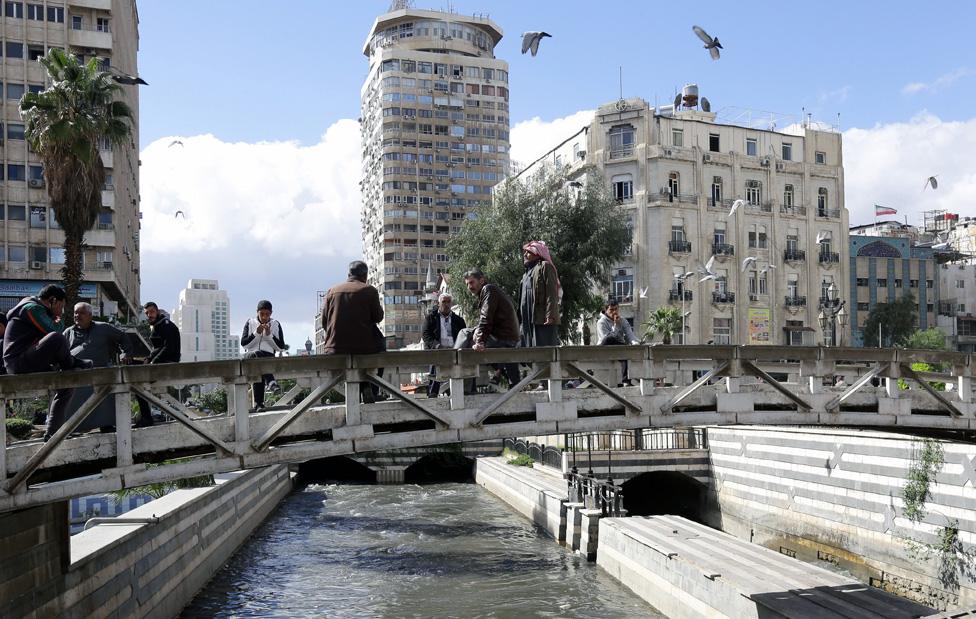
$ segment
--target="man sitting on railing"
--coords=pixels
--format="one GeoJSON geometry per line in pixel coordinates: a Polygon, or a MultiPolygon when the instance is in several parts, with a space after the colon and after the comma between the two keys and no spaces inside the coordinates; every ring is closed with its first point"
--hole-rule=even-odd
{"type": "MultiPolygon", "coordinates": [[[[422,335],[424,348],[430,350],[444,348],[450,349],[454,347],[456,337],[466,326],[464,319],[452,311],[453,297],[447,293],[443,293],[439,296],[437,306],[431,309],[425,319],[422,335]]],[[[436,378],[436,367],[431,365],[429,373],[428,398],[438,398],[441,384],[436,378]]]]}
{"type": "MultiPolygon", "coordinates": [[[[66,339],[62,333],[64,329],[62,318],[66,297],[65,290],[50,283],[35,296],[24,299],[7,313],[8,323],[4,336],[3,361],[8,374],[24,374],[51,371],[56,368],[64,370],[91,368],[93,364],[72,357],[66,339]]],[[[57,390],[51,404],[49,419],[63,419],[72,389],[57,390]]],[[[43,439],[48,440],[55,431],[49,426],[43,439]]]]}
{"type": "MultiPolygon", "coordinates": [[[[479,319],[476,327],[463,329],[457,338],[455,348],[471,348],[476,351],[482,351],[488,348],[514,348],[518,346],[520,337],[518,320],[513,302],[509,296],[497,286],[488,282],[483,272],[478,269],[473,269],[464,274],[465,283],[470,293],[478,298],[479,319]]],[[[515,385],[521,380],[517,363],[508,363],[503,365],[503,371],[511,386],[515,385]]]]}
{"type": "MultiPolygon", "coordinates": [[[[620,315],[617,299],[611,299],[606,305],[598,320],[597,329],[598,345],[635,345],[640,344],[629,322],[620,315]]],[[[631,386],[631,382],[629,378],[629,365],[625,359],[622,363],[622,385],[631,386]]]]}

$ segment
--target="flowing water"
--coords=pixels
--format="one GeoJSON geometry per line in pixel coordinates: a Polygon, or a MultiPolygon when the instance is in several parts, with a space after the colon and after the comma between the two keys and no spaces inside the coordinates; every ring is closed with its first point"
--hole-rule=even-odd
{"type": "Polygon", "coordinates": [[[416,617],[580,617],[664,617],[608,574],[558,544],[476,484],[400,485],[312,485],[293,493],[188,606],[182,617],[353,617],[357,618],[416,617]]]}

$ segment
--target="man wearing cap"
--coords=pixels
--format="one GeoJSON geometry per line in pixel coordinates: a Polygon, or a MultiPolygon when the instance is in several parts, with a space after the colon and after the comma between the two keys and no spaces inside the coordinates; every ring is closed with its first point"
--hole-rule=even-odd
{"type": "MultiPolygon", "coordinates": [[[[240,342],[241,346],[247,351],[244,356],[245,359],[264,357],[273,357],[280,351],[284,350],[285,345],[282,328],[279,322],[272,318],[272,303],[267,300],[260,300],[257,305],[257,316],[248,319],[244,326],[240,342]]],[[[275,391],[279,388],[272,374],[264,374],[260,382],[256,382],[252,386],[254,409],[264,409],[265,384],[270,390],[275,391]]]]}

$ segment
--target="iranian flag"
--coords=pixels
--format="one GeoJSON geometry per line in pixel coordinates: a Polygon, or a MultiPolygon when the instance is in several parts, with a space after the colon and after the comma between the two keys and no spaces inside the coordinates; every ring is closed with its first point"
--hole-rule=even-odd
{"type": "Polygon", "coordinates": [[[893,208],[881,206],[876,204],[875,207],[875,215],[876,217],[888,215],[893,215],[897,214],[897,210],[893,208]]]}

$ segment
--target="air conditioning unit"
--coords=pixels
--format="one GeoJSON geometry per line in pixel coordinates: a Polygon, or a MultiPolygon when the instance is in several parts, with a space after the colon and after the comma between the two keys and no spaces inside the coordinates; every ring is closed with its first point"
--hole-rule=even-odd
{"type": "Polygon", "coordinates": [[[768,157],[765,157],[760,160],[760,165],[763,166],[767,167],[770,165],[770,161],[768,157]]]}
{"type": "Polygon", "coordinates": [[[775,167],[777,171],[781,171],[785,170],[785,164],[781,162],[777,162],[775,167]]]}
{"type": "Polygon", "coordinates": [[[580,159],[585,159],[587,152],[588,151],[582,150],[581,150],[576,153],[577,158],[580,159]]]}
{"type": "Polygon", "coordinates": [[[33,269],[41,270],[45,268],[46,264],[45,262],[41,261],[32,261],[30,264],[30,268],[33,269]]]}
{"type": "Polygon", "coordinates": [[[759,299],[758,295],[752,294],[749,295],[750,301],[758,301],[759,299]]]}
{"type": "Polygon", "coordinates": [[[30,179],[28,183],[30,187],[35,188],[40,188],[44,187],[44,183],[45,184],[43,179],[30,179]]]}
{"type": "MultiPolygon", "coordinates": [[[[707,153],[703,155],[703,162],[710,162],[712,159],[711,155],[707,153]]],[[[670,151],[668,151],[669,156],[670,155],[670,151]]]]}

